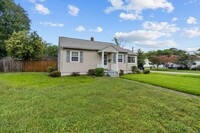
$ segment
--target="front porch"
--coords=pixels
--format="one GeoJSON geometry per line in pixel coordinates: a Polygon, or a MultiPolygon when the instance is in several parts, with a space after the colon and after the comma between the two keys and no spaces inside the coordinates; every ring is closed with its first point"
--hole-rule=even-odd
{"type": "Polygon", "coordinates": [[[105,49],[97,52],[99,53],[99,54],[101,58],[101,60],[100,64],[97,64],[97,68],[104,68],[106,74],[109,74],[111,76],[119,76],[119,71],[118,58],[119,52],[115,49],[113,47],[109,47],[105,49]]]}

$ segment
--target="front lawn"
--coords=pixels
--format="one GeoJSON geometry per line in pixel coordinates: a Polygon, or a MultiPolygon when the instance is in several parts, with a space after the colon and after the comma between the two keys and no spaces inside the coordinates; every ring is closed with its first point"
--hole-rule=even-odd
{"type": "Polygon", "coordinates": [[[78,132],[115,132],[113,133],[129,132],[200,132],[200,98],[183,95],[155,87],[149,86],[142,83],[135,83],[117,78],[94,78],[85,76],[75,77],[49,78],[46,73],[10,73],[6,74],[0,74],[0,132],[78,132]]]}
{"type": "Polygon", "coordinates": [[[122,78],[133,80],[146,83],[171,89],[183,92],[196,95],[200,95],[200,76],[182,75],[160,74],[156,73],[152,73],[150,74],[146,74],[148,75],[142,74],[131,74],[122,76],[122,78]]]}

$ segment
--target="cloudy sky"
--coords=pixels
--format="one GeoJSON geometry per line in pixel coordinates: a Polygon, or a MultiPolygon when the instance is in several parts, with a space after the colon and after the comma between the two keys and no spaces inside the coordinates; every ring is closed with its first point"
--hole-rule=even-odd
{"type": "Polygon", "coordinates": [[[164,49],[174,47],[186,50],[192,51],[200,47],[200,0],[15,0],[15,2],[20,4],[27,11],[32,22],[31,27],[33,31],[37,31],[39,35],[43,37],[44,40],[50,43],[58,44],[58,37],[62,36],[75,38],[88,39],[92,36],[98,41],[112,42],[114,36],[120,39],[123,46],[130,49],[133,45],[136,49],[140,48],[146,51],[157,49],[164,49]]]}

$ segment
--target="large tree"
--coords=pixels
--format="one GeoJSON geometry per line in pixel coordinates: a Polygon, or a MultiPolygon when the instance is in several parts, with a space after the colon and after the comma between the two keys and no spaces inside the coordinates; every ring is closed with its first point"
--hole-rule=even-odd
{"type": "Polygon", "coordinates": [[[33,60],[41,58],[41,57],[43,54],[44,48],[44,44],[42,40],[36,32],[28,33],[30,32],[25,31],[21,31],[19,32],[14,32],[11,36],[6,42],[5,40],[6,46],[6,50],[7,48],[8,53],[11,57],[15,59],[28,60],[33,60]]]}
{"type": "Polygon", "coordinates": [[[47,43],[45,42],[44,54],[43,55],[43,60],[52,59],[57,59],[58,55],[58,46],[57,45],[53,45],[49,43],[47,43]]]}
{"type": "Polygon", "coordinates": [[[185,54],[183,54],[178,57],[177,64],[179,64],[183,66],[184,66],[184,67],[189,69],[197,58],[196,57],[195,55],[185,54]]]}
{"type": "Polygon", "coordinates": [[[7,55],[5,43],[5,40],[9,39],[9,37],[14,33],[12,32],[16,32],[24,30],[30,30],[30,19],[29,19],[27,14],[25,10],[19,5],[15,4],[13,0],[0,0],[0,58],[1,58],[7,55]]]}

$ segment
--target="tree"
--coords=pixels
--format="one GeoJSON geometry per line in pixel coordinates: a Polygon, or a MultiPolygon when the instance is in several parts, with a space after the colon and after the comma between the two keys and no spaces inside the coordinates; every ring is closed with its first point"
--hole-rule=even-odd
{"type": "Polygon", "coordinates": [[[0,58],[1,58],[7,55],[6,47],[5,44],[5,40],[9,39],[9,38],[13,33],[14,32],[18,32],[24,30],[30,30],[30,18],[29,20],[28,15],[26,12],[20,5],[16,5],[13,0],[0,0],[0,58]]]}
{"type": "Polygon", "coordinates": [[[143,67],[144,65],[144,61],[146,57],[144,53],[141,49],[138,49],[137,52],[137,56],[138,60],[137,58],[138,63],[138,67],[143,67]]]}
{"type": "Polygon", "coordinates": [[[49,44],[46,43],[45,48],[44,57],[43,57],[46,61],[47,58],[56,59],[57,59],[58,55],[58,46],[57,45],[53,45],[49,44]]]}
{"type": "Polygon", "coordinates": [[[36,32],[28,33],[30,32],[25,31],[21,31],[19,32],[14,32],[11,36],[6,42],[5,40],[6,46],[6,48],[8,53],[12,58],[16,59],[27,60],[31,60],[38,59],[43,55],[44,45],[43,41],[42,40],[36,32]]]}
{"type": "Polygon", "coordinates": [[[196,59],[196,56],[187,54],[183,54],[179,56],[177,62],[179,64],[183,66],[184,66],[184,67],[189,69],[192,65],[196,59]]]}
{"type": "Polygon", "coordinates": [[[118,39],[115,37],[114,36],[113,40],[117,46],[121,46],[118,39]]]}

